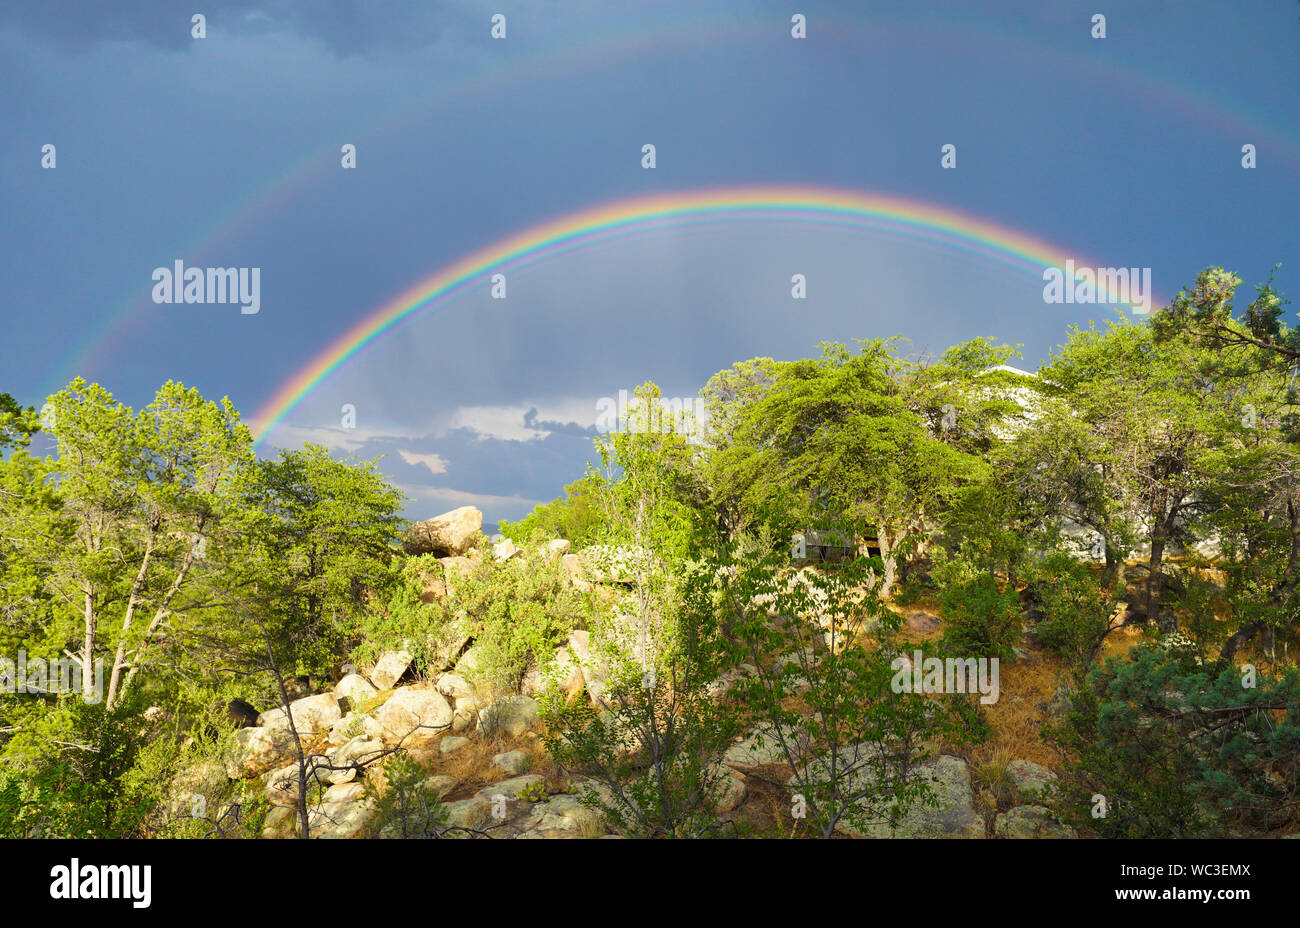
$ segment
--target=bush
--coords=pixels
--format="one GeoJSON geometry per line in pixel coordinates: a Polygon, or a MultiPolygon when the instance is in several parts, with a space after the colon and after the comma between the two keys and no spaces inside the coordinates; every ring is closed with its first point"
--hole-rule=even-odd
{"type": "Polygon", "coordinates": [[[388,760],[384,767],[385,789],[375,800],[376,812],[374,827],[381,837],[406,838],[433,838],[443,836],[447,829],[446,823],[447,813],[436,792],[427,785],[429,774],[403,751],[399,751],[388,760]]]}
{"type": "Polygon", "coordinates": [[[1034,582],[1041,598],[1044,617],[1036,629],[1037,637],[1044,648],[1061,656],[1076,666],[1085,666],[1091,662],[1109,630],[1114,607],[1111,593],[1099,585],[1097,578],[1090,568],[1062,552],[1051,556],[1033,566],[1029,572],[1030,580],[1034,582]]]}
{"type": "Polygon", "coordinates": [[[518,543],[543,542],[558,538],[568,539],[576,549],[594,543],[600,539],[604,524],[600,495],[606,482],[597,475],[589,475],[565,487],[564,496],[551,502],[539,505],[518,522],[500,521],[500,531],[518,543]]]}
{"type": "Polygon", "coordinates": [[[939,599],[944,622],[944,646],[949,652],[960,655],[975,655],[1007,661],[1014,659],[1014,647],[1021,636],[1021,616],[1018,597],[1014,589],[1002,590],[995,578],[985,573],[977,573],[946,586],[940,591],[939,599]]]}
{"type": "Polygon", "coordinates": [[[1135,648],[1124,661],[1111,659],[1091,672],[1062,722],[1046,727],[1044,734],[1064,751],[1066,772],[1060,791],[1059,810],[1063,817],[1104,837],[1159,838],[1224,835],[1242,827],[1254,830],[1279,828],[1293,817],[1298,789],[1294,772],[1300,762],[1300,677],[1293,666],[1274,678],[1246,674],[1242,668],[1209,669],[1178,649],[1145,645],[1135,648]],[[1105,816],[1094,816],[1098,796],[1105,798],[1105,816]]]}

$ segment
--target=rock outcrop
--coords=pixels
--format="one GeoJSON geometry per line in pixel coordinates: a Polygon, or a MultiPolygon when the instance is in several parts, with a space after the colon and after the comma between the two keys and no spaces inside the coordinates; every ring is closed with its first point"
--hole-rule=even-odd
{"type": "Polygon", "coordinates": [[[409,554],[422,554],[431,553],[440,557],[464,555],[470,548],[481,532],[483,517],[481,511],[474,507],[467,505],[427,520],[412,524],[402,539],[403,550],[409,554]]]}

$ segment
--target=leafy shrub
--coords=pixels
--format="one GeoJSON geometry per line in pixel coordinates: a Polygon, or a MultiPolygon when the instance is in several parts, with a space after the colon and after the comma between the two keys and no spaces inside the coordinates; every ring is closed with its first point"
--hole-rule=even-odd
{"type": "Polygon", "coordinates": [[[1085,565],[1063,553],[1057,553],[1034,565],[1029,574],[1031,581],[1039,581],[1036,585],[1041,598],[1044,615],[1036,630],[1038,638],[1044,648],[1058,654],[1075,665],[1089,664],[1108,632],[1114,606],[1109,591],[1100,586],[1092,571],[1085,565]]]}
{"type": "Polygon", "coordinates": [[[447,813],[435,790],[428,785],[429,774],[403,751],[399,751],[388,760],[384,768],[385,790],[375,798],[376,812],[374,826],[380,836],[398,838],[426,838],[441,837],[446,830],[447,813]]]}
{"type": "Polygon", "coordinates": [[[944,646],[953,654],[983,656],[1008,661],[1014,658],[1014,648],[1021,634],[1021,618],[1018,597],[1014,589],[1002,590],[995,578],[985,573],[972,572],[968,576],[944,587],[939,596],[945,627],[944,646]]]}

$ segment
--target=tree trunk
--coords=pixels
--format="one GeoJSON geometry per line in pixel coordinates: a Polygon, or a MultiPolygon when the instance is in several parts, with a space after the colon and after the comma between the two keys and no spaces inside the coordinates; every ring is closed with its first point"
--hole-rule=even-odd
{"type": "Polygon", "coordinates": [[[1182,500],[1181,494],[1168,503],[1167,509],[1162,499],[1158,519],[1154,521],[1151,539],[1151,550],[1147,583],[1147,612],[1148,620],[1155,620],[1162,633],[1168,634],[1178,631],[1177,617],[1170,615],[1167,619],[1162,618],[1160,610],[1163,591],[1163,578],[1162,565],[1167,540],[1172,532],[1174,521],[1182,500]]]}
{"type": "Polygon", "coordinates": [[[94,678],[92,666],[95,645],[96,619],[94,604],[94,586],[87,585],[83,591],[84,597],[84,635],[81,653],[83,698],[88,702],[94,702],[93,684],[94,678]]]}
{"type": "Polygon", "coordinates": [[[878,539],[884,571],[884,575],[879,595],[882,599],[888,596],[894,584],[897,572],[897,565],[893,550],[893,543],[890,539],[887,528],[881,524],[878,528],[878,539]]]}

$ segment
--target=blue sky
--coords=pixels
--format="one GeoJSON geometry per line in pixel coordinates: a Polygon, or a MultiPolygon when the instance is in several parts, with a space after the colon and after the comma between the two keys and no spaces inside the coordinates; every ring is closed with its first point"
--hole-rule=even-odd
{"type": "MultiPolygon", "coordinates": [[[[1300,151],[1300,5],[1287,0],[1240,2],[664,2],[431,2],[231,0],[212,5],[141,0],[0,4],[0,283],[6,294],[0,389],[34,405],[76,373],[141,406],[169,378],[254,411],[302,365],[374,308],[463,255],[560,214],[634,194],[751,184],[811,184],[925,200],[1046,240],[1103,265],[1151,267],[1155,290],[1168,297],[1207,264],[1235,269],[1252,288],[1280,261],[1279,287],[1296,298],[1300,151]],[[151,272],[173,263],[261,268],[261,312],[251,316],[225,305],[154,305],[151,272]],[[339,145],[357,144],[358,169],[340,169],[339,145]],[[958,168],[940,169],[939,147],[958,145],[958,168]],[[191,38],[190,15],[207,12],[207,38],[191,38]],[[807,16],[808,39],[790,38],[792,13],[807,16]],[[659,166],[643,171],[639,149],[655,143],[659,166]],[[1258,168],[1241,168],[1241,145],[1257,145],[1258,168]],[[507,16],[507,38],[489,37],[492,14],[507,16]],[[57,146],[57,168],[41,169],[41,146],[57,146]],[[1095,11],[1106,14],[1107,38],[1090,37],[1095,11]]],[[[808,357],[818,341],[904,334],[914,350],[937,350],[979,334],[1025,345],[1023,366],[1033,368],[1073,325],[1110,314],[1104,307],[1044,304],[1041,280],[981,260],[860,231],[763,225],[668,229],[568,255],[512,278],[505,302],[471,291],[377,345],[303,401],[263,449],[309,441],[373,458],[412,496],[412,518],[473,502],[493,521],[517,517],[583,473],[599,400],[653,378],[669,396],[692,397],[712,373],[746,357],[808,357]],[[790,301],[792,272],[808,276],[809,299],[790,301]],[[357,428],[340,427],[341,404],[357,407],[357,428]]]]}

